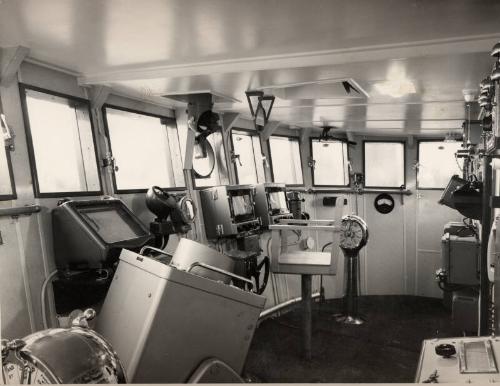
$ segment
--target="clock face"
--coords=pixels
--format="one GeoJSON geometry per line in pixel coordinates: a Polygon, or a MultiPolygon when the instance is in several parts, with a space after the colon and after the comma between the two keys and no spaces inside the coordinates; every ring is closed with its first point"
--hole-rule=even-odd
{"type": "Polygon", "coordinates": [[[367,230],[366,225],[362,219],[356,216],[347,216],[342,219],[340,237],[340,247],[345,250],[357,250],[361,248],[365,245],[367,238],[367,230]]]}

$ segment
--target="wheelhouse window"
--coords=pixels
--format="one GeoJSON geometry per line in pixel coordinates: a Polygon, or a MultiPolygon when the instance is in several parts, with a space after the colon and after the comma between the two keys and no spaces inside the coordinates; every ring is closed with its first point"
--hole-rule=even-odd
{"type": "Polygon", "coordinates": [[[163,188],[175,188],[184,187],[184,179],[181,152],[176,123],[174,119],[142,113],[110,106],[104,106],[104,113],[112,156],[115,160],[114,183],[116,192],[121,193],[144,192],[152,186],[159,186],[163,188]]]}
{"type": "Polygon", "coordinates": [[[456,174],[461,175],[463,164],[463,160],[455,158],[455,153],[461,146],[461,142],[429,141],[420,141],[418,145],[418,162],[417,183],[418,189],[444,189],[452,176],[456,174]]]}
{"type": "Polygon", "coordinates": [[[341,141],[329,140],[311,139],[311,153],[313,161],[313,185],[318,186],[349,186],[348,150],[346,143],[341,141]]]}
{"type": "Polygon", "coordinates": [[[97,161],[95,140],[91,123],[89,101],[22,85],[21,92],[34,186],[35,196],[40,197],[71,195],[88,195],[101,193],[101,187],[97,161]]]}
{"type": "Polygon", "coordinates": [[[256,184],[265,182],[265,176],[262,152],[258,135],[233,130],[232,136],[232,140],[234,152],[237,180],[238,184],[256,184]]]}
{"type": "Polygon", "coordinates": [[[405,185],[405,146],[404,142],[365,141],[363,144],[364,150],[364,165],[365,187],[378,188],[400,188],[405,185]]]}
{"type": "Polygon", "coordinates": [[[299,142],[299,138],[289,137],[271,136],[269,140],[269,145],[273,177],[273,181],[277,183],[284,183],[288,185],[303,185],[303,178],[299,142]]]}
{"type": "Polygon", "coordinates": [[[209,145],[195,144],[193,159],[193,168],[195,172],[195,187],[208,187],[229,184],[228,171],[226,163],[225,152],[222,135],[221,131],[216,131],[208,136],[207,139],[209,145]]]}

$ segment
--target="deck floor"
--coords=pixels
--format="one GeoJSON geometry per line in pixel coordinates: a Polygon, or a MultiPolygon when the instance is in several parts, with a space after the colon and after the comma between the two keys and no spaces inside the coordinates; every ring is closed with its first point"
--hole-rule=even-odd
{"type": "Polygon", "coordinates": [[[313,359],[307,362],[301,354],[300,306],[281,316],[264,320],[256,331],[248,356],[244,372],[248,379],[258,382],[286,383],[305,382],[361,383],[382,382],[413,382],[417,368],[422,340],[435,337],[449,337],[454,335],[449,312],[444,307],[441,300],[437,299],[409,296],[364,296],[359,298],[359,311],[368,320],[364,325],[356,326],[337,324],[332,315],[340,311],[341,302],[336,300],[313,304],[313,359]]]}

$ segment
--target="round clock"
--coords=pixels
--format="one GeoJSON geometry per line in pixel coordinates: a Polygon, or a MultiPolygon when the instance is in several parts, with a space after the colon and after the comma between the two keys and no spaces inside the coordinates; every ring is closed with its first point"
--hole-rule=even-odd
{"type": "Polygon", "coordinates": [[[365,221],[358,216],[352,215],[348,215],[343,217],[341,221],[340,242],[340,246],[343,250],[347,252],[356,253],[367,243],[368,237],[368,230],[365,221]]]}

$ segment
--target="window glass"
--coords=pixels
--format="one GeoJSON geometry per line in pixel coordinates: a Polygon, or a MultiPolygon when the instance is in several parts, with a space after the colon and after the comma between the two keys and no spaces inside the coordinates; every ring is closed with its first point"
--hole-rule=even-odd
{"type": "Polygon", "coordinates": [[[365,187],[395,188],[399,188],[405,184],[405,169],[404,143],[400,142],[364,142],[364,160],[365,182],[365,187]]]}
{"type": "Polygon", "coordinates": [[[97,192],[101,190],[95,149],[88,103],[68,97],[61,97],[25,88],[27,115],[29,123],[30,144],[33,152],[36,174],[36,188],[37,194],[92,192],[97,192]]]}
{"type": "Polygon", "coordinates": [[[13,195],[13,191],[11,181],[11,171],[9,167],[8,156],[8,151],[7,147],[3,146],[3,140],[0,136],[0,197],[5,196],[3,197],[8,197],[13,195]]]}
{"type": "Polygon", "coordinates": [[[299,185],[303,184],[303,179],[300,152],[299,142],[298,138],[286,137],[271,136],[269,140],[271,158],[274,182],[279,183],[283,183],[293,185],[299,185]]]}
{"type": "Polygon", "coordinates": [[[239,184],[255,184],[265,182],[264,168],[260,143],[258,136],[245,133],[233,132],[232,137],[234,152],[234,154],[239,157],[235,160],[236,171],[239,184]]]}
{"type": "Polygon", "coordinates": [[[417,179],[419,188],[423,189],[427,188],[434,189],[432,188],[444,189],[452,176],[456,174],[461,175],[462,171],[463,159],[455,159],[455,153],[461,146],[461,142],[427,141],[419,142],[418,155],[419,153],[417,179]]]}
{"type": "MultiPolygon", "coordinates": [[[[213,170],[211,174],[208,178],[196,178],[195,183],[196,187],[206,187],[229,184],[228,172],[226,164],[225,153],[222,136],[221,132],[217,131],[209,135],[207,139],[213,148],[215,155],[215,162],[213,170]]],[[[198,165],[206,163],[208,169],[209,157],[199,158],[201,156],[195,147],[194,157],[198,165]]]]}
{"type": "Polygon", "coordinates": [[[154,185],[165,188],[184,187],[184,181],[182,163],[176,125],[174,121],[157,117],[106,107],[106,118],[112,152],[117,168],[115,172],[116,191],[124,191],[145,190],[154,185]]]}
{"type": "Polygon", "coordinates": [[[312,139],[312,157],[314,161],[313,176],[314,185],[319,186],[345,186],[349,185],[349,176],[348,163],[347,144],[343,142],[330,140],[328,141],[316,139],[312,139]]]}

